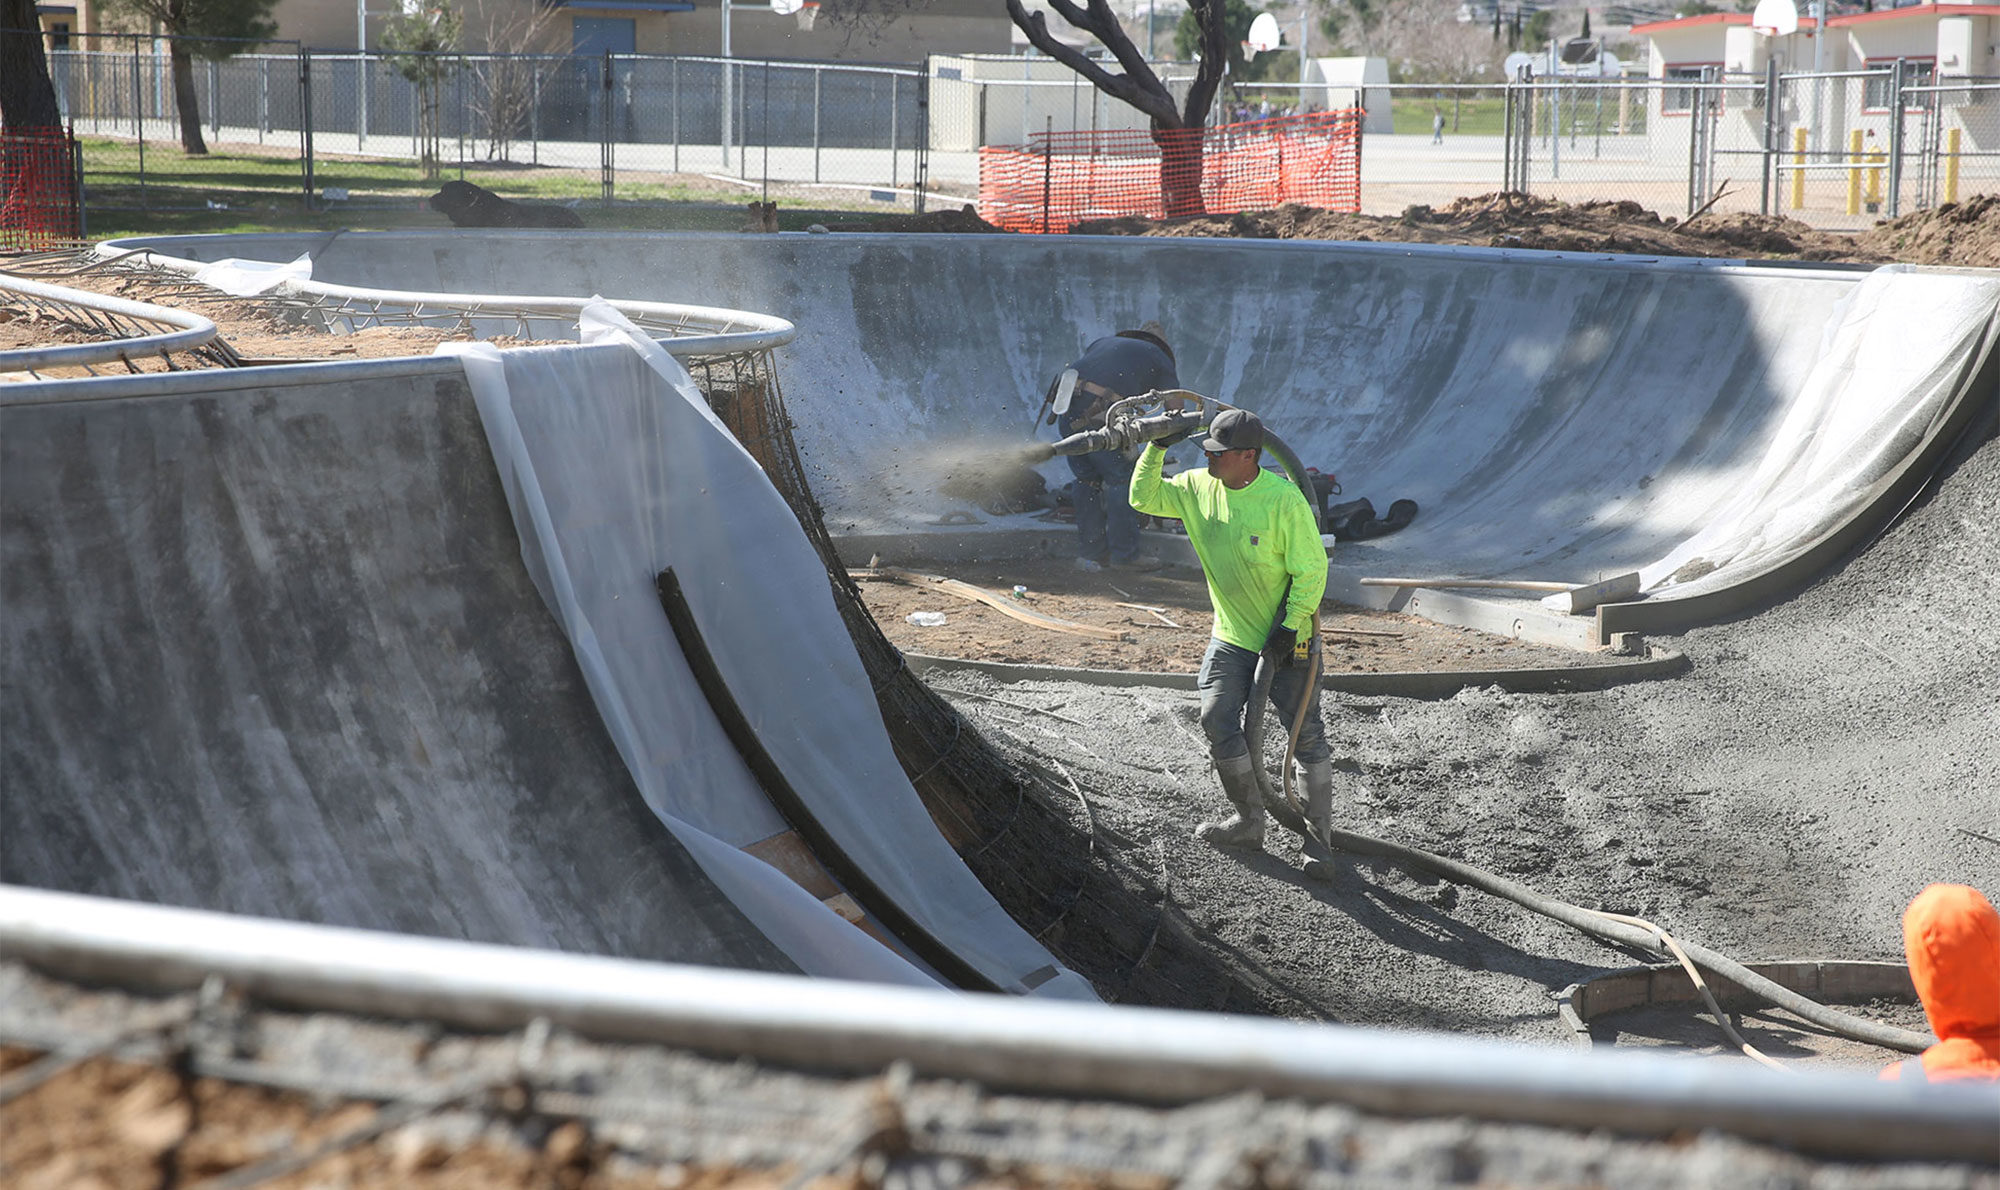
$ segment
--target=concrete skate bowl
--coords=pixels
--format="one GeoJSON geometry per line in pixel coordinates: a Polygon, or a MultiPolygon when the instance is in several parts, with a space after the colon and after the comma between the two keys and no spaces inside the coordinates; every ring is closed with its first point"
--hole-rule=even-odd
{"type": "MultiPolygon", "coordinates": [[[[761,237],[457,232],[177,238],[150,242],[185,259],[311,257],[315,280],[416,290],[559,293],[721,303],[789,318],[802,333],[780,356],[796,438],[830,529],[864,554],[885,536],[925,557],[1022,548],[1021,531],[1048,532],[1028,517],[993,518],[938,494],[939,462],[1022,440],[1049,379],[1091,338],[1156,317],[1169,329],[1184,385],[1259,411],[1309,464],[1337,474],[1350,497],[1416,500],[1424,512],[1402,533],[1335,549],[1329,595],[1507,633],[1598,645],[1620,632],[1671,631],[1715,620],[1797,588],[1894,515],[1999,383],[2000,278],[1982,270],[1822,269],[1412,245],[879,235],[761,237]],[[1547,614],[1534,599],[1359,586],[1367,575],[1587,581],[1635,570],[1642,594],[1578,618],[1547,614]],[[976,527],[935,525],[948,512],[975,512],[976,527]]],[[[1053,485],[1069,478],[1060,461],[1042,469],[1053,485]]]]}
{"type": "MultiPolygon", "coordinates": [[[[431,358],[195,371],[10,385],[0,396],[5,486],[0,782],[10,793],[0,879],[44,888],[445,938],[886,982],[1090,998],[1090,986],[1025,934],[950,850],[904,776],[827,587],[825,569],[792,511],[668,353],[624,317],[667,317],[698,367],[743,363],[739,389],[769,383],[756,354],[791,331],[781,320],[717,310],[595,306],[481,302],[482,317],[578,318],[611,336],[597,344],[431,358]],[[668,625],[653,585],[674,574],[680,620],[668,625]],[[797,681],[758,681],[782,657],[797,681]]],[[[381,294],[375,311],[416,302],[381,294]]]]}

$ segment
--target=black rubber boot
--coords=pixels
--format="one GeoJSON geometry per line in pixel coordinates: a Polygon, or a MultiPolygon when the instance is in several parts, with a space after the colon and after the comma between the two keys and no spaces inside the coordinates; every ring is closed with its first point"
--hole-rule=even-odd
{"type": "Polygon", "coordinates": [[[1309,834],[1304,850],[1306,858],[1304,870],[1309,877],[1321,880],[1333,880],[1332,852],[1329,841],[1331,811],[1333,766],[1330,758],[1302,765],[1306,798],[1306,815],[1309,834]]]}
{"type": "Polygon", "coordinates": [[[1261,849],[1265,833],[1265,811],[1261,801],[1252,758],[1248,753],[1241,756],[1214,760],[1214,765],[1225,795],[1237,811],[1221,823],[1203,823],[1195,830],[1196,837],[1217,846],[1247,849],[1261,849]]]}

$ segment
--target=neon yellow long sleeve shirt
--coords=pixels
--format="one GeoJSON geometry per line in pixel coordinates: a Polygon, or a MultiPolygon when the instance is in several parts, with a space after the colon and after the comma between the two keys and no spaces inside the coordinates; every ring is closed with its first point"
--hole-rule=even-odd
{"type": "Polygon", "coordinates": [[[1169,480],[1161,477],[1165,454],[1157,445],[1149,445],[1137,461],[1130,484],[1129,503],[1138,512],[1181,520],[1203,567],[1215,616],[1213,634],[1228,643],[1252,650],[1262,650],[1284,600],[1284,624],[1303,635],[1325,592],[1328,558],[1311,507],[1295,485],[1266,470],[1242,489],[1232,491],[1205,469],[1185,472],[1169,480]]]}

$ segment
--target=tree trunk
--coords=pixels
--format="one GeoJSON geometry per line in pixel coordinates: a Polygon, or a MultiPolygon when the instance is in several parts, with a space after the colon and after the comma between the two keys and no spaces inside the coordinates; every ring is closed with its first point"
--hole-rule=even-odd
{"type": "Polygon", "coordinates": [[[179,39],[170,41],[170,59],[176,107],[180,125],[183,150],[190,155],[205,155],[208,151],[201,129],[201,120],[192,66],[192,55],[179,39]]]}
{"type": "Polygon", "coordinates": [[[46,63],[34,0],[0,0],[0,122],[8,132],[61,125],[60,110],[46,63]]]}
{"type": "Polygon", "coordinates": [[[1202,193],[1204,132],[1201,128],[1157,129],[1151,135],[1161,150],[1160,184],[1166,217],[1206,214],[1202,193]]]}

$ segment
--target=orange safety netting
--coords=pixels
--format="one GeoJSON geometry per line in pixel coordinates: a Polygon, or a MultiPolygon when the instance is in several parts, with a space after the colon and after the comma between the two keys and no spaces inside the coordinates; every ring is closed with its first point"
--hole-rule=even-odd
{"type": "Polygon", "coordinates": [[[1148,218],[1268,208],[1291,202],[1345,212],[1360,211],[1360,110],[1319,112],[1190,130],[1077,132],[1034,135],[1027,146],[986,146],[980,150],[979,215],[991,224],[1021,232],[1065,232],[1079,221],[1132,216],[1148,218]]]}
{"type": "Polygon", "coordinates": [[[75,174],[72,137],[59,126],[0,133],[0,250],[30,250],[81,237],[80,207],[75,174]]]}

